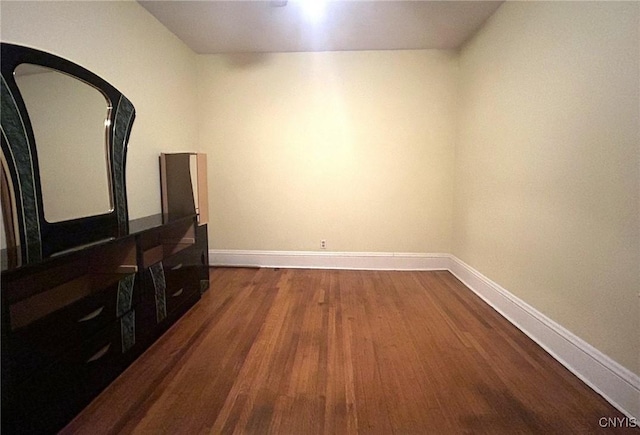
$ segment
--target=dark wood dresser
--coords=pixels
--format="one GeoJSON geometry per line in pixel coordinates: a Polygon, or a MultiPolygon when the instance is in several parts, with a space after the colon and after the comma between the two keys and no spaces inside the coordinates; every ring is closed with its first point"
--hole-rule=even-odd
{"type": "Polygon", "coordinates": [[[23,266],[6,265],[12,253],[4,249],[1,280],[2,314],[2,433],[53,433],[60,429],[97,395],[171,325],[196,303],[208,286],[208,248],[206,223],[198,225],[196,215],[174,219],[160,214],[130,221],[128,235],[69,250],[23,266]]]}

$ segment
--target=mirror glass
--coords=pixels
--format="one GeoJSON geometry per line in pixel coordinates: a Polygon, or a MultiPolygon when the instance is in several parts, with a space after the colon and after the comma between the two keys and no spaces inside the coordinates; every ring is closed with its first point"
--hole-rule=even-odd
{"type": "Polygon", "coordinates": [[[45,219],[49,222],[57,222],[106,213],[112,211],[112,200],[110,192],[110,181],[107,126],[110,104],[100,91],[89,84],[56,70],[26,63],[16,66],[14,77],[23,98],[31,122],[36,144],[44,208],[45,219]]]}

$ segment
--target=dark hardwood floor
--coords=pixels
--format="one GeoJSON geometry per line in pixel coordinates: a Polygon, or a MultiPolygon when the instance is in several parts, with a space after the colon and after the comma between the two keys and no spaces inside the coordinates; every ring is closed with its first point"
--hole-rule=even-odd
{"type": "Polygon", "coordinates": [[[613,433],[626,431],[600,428],[601,417],[624,417],[616,410],[477,297],[448,272],[395,272],[219,268],[211,270],[211,287],[199,303],[64,429],[62,433],[216,433],[331,434],[354,433],[396,434],[455,433],[613,433]]]}

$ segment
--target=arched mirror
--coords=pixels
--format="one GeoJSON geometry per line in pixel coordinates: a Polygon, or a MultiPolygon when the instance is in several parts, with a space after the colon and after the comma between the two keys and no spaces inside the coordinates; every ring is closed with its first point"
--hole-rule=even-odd
{"type": "Polygon", "coordinates": [[[2,132],[1,185],[3,218],[10,259],[12,250],[18,264],[31,263],[70,249],[127,234],[128,222],[125,177],[126,150],[131,127],[135,116],[133,105],[116,89],[97,75],[74,63],[49,53],[25,47],[2,43],[1,121],[2,132]]]}
{"type": "Polygon", "coordinates": [[[110,104],[98,89],[74,77],[57,70],[23,62],[14,69],[14,78],[25,104],[33,131],[38,157],[44,216],[47,222],[58,222],[107,213],[113,209],[110,187],[107,123],[109,118],[110,104]]]}

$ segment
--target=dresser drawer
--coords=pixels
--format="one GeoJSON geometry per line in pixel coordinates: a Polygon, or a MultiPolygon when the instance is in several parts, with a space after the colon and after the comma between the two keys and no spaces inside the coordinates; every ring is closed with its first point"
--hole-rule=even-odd
{"type": "Polygon", "coordinates": [[[15,330],[10,333],[8,338],[10,351],[14,354],[17,359],[16,364],[20,366],[20,371],[25,372],[40,366],[45,362],[57,358],[69,349],[77,347],[109,325],[115,322],[117,318],[130,310],[132,305],[134,276],[133,274],[119,282],[92,294],[64,308],[54,312],[24,327],[15,330]]]}
{"type": "Polygon", "coordinates": [[[170,323],[176,318],[172,314],[186,303],[192,304],[199,299],[200,289],[199,267],[201,267],[199,251],[193,246],[167,258],[163,261],[152,265],[143,271],[143,289],[140,302],[136,307],[137,315],[136,323],[143,336],[157,332],[151,330],[156,325],[170,323]]]}
{"type": "Polygon", "coordinates": [[[133,312],[128,314],[99,331],[90,339],[75,348],[71,349],[57,360],[51,361],[44,367],[14,386],[11,393],[11,401],[3,411],[3,430],[12,433],[53,433],[65,424],[86,405],[122,371],[131,358],[123,349],[123,337],[122,320],[133,316],[133,312]],[[14,422],[20,422],[18,427],[14,422]]]}
{"type": "Polygon", "coordinates": [[[164,263],[166,286],[166,299],[167,313],[169,314],[180,307],[184,302],[200,291],[200,280],[199,276],[200,258],[200,250],[195,246],[184,250],[177,254],[167,259],[164,263]]]}
{"type": "Polygon", "coordinates": [[[60,369],[79,373],[85,383],[90,389],[101,388],[105,385],[104,380],[111,379],[113,370],[119,366],[121,362],[135,343],[135,312],[131,311],[106,327],[77,347],[71,349],[66,353],[55,363],[60,369]]]}
{"type": "Polygon", "coordinates": [[[175,254],[171,256],[166,258],[163,262],[166,270],[176,270],[182,267],[194,267],[198,266],[202,264],[201,256],[202,252],[201,248],[196,244],[175,254]]]}
{"type": "Polygon", "coordinates": [[[189,301],[195,298],[196,302],[200,297],[200,292],[199,287],[192,286],[188,287],[182,287],[175,292],[167,297],[167,315],[170,316],[176,311],[182,308],[183,305],[189,301]]]}

